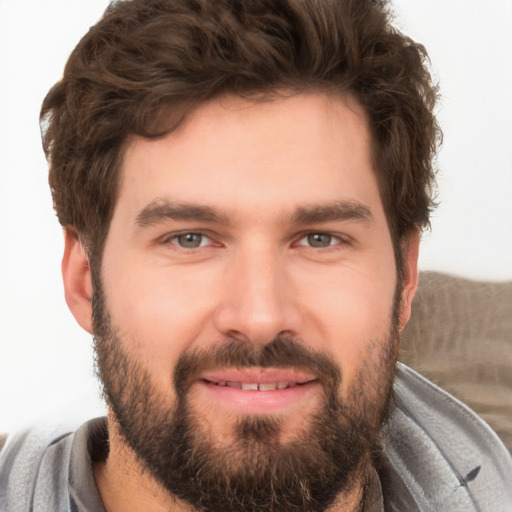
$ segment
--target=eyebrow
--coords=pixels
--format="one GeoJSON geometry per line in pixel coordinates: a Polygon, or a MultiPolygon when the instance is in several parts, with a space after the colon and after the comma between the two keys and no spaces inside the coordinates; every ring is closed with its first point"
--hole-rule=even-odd
{"type": "Polygon", "coordinates": [[[157,199],[146,206],[136,217],[136,224],[141,227],[146,227],[157,224],[166,220],[190,221],[229,224],[228,216],[215,211],[212,207],[200,205],[173,203],[167,200],[157,199]]]}
{"type": "Polygon", "coordinates": [[[292,217],[292,222],[298,224],[310,224],[346,220],[370,223],[373,221],[373,216],[369,207],[356,201],[338,201],[333,203],[325,205],[317,205],[301,207],[296,210],[292,217]]]}

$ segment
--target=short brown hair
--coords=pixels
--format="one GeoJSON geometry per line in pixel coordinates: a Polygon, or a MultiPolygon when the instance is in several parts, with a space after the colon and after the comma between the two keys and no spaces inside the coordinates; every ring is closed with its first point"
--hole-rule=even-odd
{"type": "Polygon", "coordinates": [[[190,111],[205,101],[224,94],[255,98],[271,98],[284,89],[296,92],[320,91],[348,93],[355,97],[367,112],[372,132],[375,167],[381,195],[396,250],[399,240],[412,229],[426,227],[433,204],[434,176],[433,161],[441,136],[433,111],[437,93],[428,70],[426,49],[392,28],[389,4],[382,0],[122,0],[112,3],[98,23],[84,36],[70,57],[61,80],[50,90],[42,105],[41,122],[44,148],[50,164],[50,184],[56,211],[62,226],[75,231],[84,243],[91,257],[100,258],[114,208],[124,148],[130,135],[159,137],[175,129],[190,111]]]}

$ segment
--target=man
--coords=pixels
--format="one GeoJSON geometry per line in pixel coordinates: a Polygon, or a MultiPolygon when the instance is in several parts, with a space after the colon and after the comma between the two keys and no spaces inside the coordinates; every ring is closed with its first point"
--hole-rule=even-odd
{"type": "Polygon", "coordinates": [[[108,418],[90,421],[73,433],[12,435],[1,454],[0,510],[181,511],[256,511],[510,510],[512,461],[494,433],[468,409],[396,361],[400,334],[408,319],[416,286],[419,234],[428,223],[434,184],[432,161],[440,136],[433,112],[436,94],[425,64],[425,50],[390,27],[387,4],[376,0],[250,0],[226,1],[126,0],[113,4],[72,53],[62,78],[46,96],[41,114],[44,144],[50,164],[50,183],[59,220],[65,229],[64,280],[67,303],[80,325],[94,335],[98,371],[109,410],[108,418]]]}

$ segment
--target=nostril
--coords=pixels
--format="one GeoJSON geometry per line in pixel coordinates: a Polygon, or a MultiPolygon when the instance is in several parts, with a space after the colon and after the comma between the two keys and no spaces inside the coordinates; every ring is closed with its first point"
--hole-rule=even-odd
{"type": "Polygon", "coordinates": [[[224,334],[230,339],[246,343],[251,341],[249,337],[247,335],[240,331],[231,329],[224,334]]]}

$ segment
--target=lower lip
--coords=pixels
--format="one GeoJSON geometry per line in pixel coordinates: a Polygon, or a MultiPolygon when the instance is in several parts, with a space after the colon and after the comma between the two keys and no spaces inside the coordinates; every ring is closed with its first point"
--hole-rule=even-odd
{"type": "Polygon", "coordinates": [[[314,381],[279,390],[279,389],[267,391],[244,390],[227,386],[220,386],[203,380],[198,382],[199,387],[207,396],[209,403],[218,403],[222,406],[235,412],[249,414],[261,414],[282,413],[291,408],[304,405],[308,397],[319,389],[319,383],[314,381]]]}

